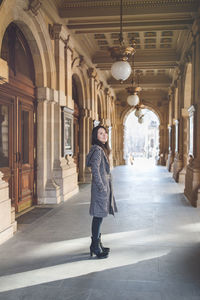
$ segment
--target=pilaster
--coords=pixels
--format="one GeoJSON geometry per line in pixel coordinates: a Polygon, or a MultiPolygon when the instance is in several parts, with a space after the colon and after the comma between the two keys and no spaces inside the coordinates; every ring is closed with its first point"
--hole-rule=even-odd
{"type": "MultiPolygon", "coordinates": [[[[88,109],[85,109],[84,111],[85,133],[85,153],[87,154],[89,152],[91,145],[91,139],[93,126],[92,111],[88,109]]],[[[85,182],[91,182],[91,172],[89,168],[87,167],[85,167],[84,178],[85,178],[85,182]]]]}
{"type": "Polygon", "coordinates": [[[70,39],[69,35],[67,40],[65,40],[65,50],[64,48],[65,54],[65,84],[66,102],[66,106],[72,109],[74,109],[74,105],[72,97],[72,74],[73,60],[72,62],[73,55],[73,51],[69,44],[70,40],[70,39]]]}
{"type": "MultiPolygon", "coordinates": [[[[56,68],[56,88],[62,95],[65,94],[65,61],[66,57],[65,54],[65,50],[66,40],[62,37],[61,32],[62,34],[62,24],[58,24],[56,23],[51,26],[50,24],[49,30],[51,39],[54,40],[54,52],[56,68]]],[[[66,97],[60,97],[59,99],[61,107],[66,105],[66,97]]]]}
{"type": "Polygon", "coordinates": [[[93,68],[89,68],[87,71],[88,76],[89,80],[89,98],[88,109],[97,113],[98,108],[97,103],[97,82],[96,77],[97,79],[97,73],[95,69],[93,68]]]}
{"type": "Polygon", "coordinates": [[[0,196],[1,194],[0,201],[0,244],[4,242],[13,236],[13,232],[16,230],[16,224],[15,217],[13,221],[12,219],[11,205],[11,201],[9,198],[9,190],[8,183],[7,183],[2,179],[3,177],[3,175],[0,171],[0,196]]]}
{"type": "Polygon", "coordinates": [[[58,92],[54,90],[47,88],[38,88],[37,93],[38,104],[37,115],[38,124],[37,125],[38,130],[37,139],[37,167],[37,188],[38,204],[47,204],[58,203],[61,201],[60,194],[60,187],[56,183],[54,179],[53,169],[54,165],[55,154],[54,150],[55,134],[54,129],[55,122],[54,107],[58,100],[58,92]]]}
{"type": "Polygon", "coordinates": [[[171,146],[172,142],[171,143],[172,139],[172,126],[168,125],[168,147],[169,145],[168,150],[168,152],[167,163],[166,163],[168,171],[170,172],[171,171],[171,167],[173,162],[173,155],[171,146]]]}

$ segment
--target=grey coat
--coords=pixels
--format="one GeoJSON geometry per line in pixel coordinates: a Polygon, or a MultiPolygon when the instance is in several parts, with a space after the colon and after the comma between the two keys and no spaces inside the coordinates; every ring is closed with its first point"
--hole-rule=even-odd
{"type": "Polygon", "coordinates": [[[112,183],[109,163],[105,154],[102,148],[97,145],[93,145],[88,153],[86,161],[86,166],[91,167],[92,175],[91,194],[90,215],[92,216],[101,217],[105,217],[109,214],[114,215],[114,212],[117,212],[116,202],[113,194],[112,183]]]}

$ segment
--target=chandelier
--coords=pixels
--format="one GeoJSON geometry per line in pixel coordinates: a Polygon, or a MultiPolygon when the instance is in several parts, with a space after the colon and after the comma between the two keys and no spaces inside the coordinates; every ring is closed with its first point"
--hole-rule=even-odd
{"type": "MultiPolygon", "coordinates": [[[[143,107],[144,109],[144,105],[141,102],[139,98],[138,93],[142,90],[140,86],[139,81],[141,73],[142,72],[138,70],[137,73],[137,86],[134,86],[134,68],[133,69],[132,74],[133,72],[132,82],[131,80],[132,85],[130,87],[126,88],[127,92],[130,94],[127,98],[127,101],[130,106],[134,106],[135,110],[135,115],[138,119],[138,121],[141,125],[144,121],[144,114],[142,110],[143,107]]],[[[133,67],[134,67],[134,63],[133,62],[133,67]]]]}
{"type": "Polygon", "coordinates": [[[110,53],[112,58],[116,59],[116,62],[112,65],[111,69],[111,73],[113,77],[117,80],[120,80],[121,83],[125,80],[130,76],[132,70],[130,65],[128,61],[135,53],[136,52],[135,47],[135,41],[133,40],[131,41],[131,45],[127,46],[125,46],[123,38],[122,23],[122,17],[123,13],[122,10],[123,6],[122,4],[122,0],[120,0],[120,24],[119,43],[119,47],[113,47],[109,48],[110,53]]]}
{"type": "Polygon", "coordinates": [[[140,100],[138,94],[141,90],[141,87],[139,85],[139,77],[140,73],[138,72],[137,71],[138,87],[134,86],[134,60],[132,57],[132,75],[131,86],[127,88],[126,89],[129,94],[130,94],[127,99],[128,104],[131,106],[136,106],[138,105],[140,100]]]}

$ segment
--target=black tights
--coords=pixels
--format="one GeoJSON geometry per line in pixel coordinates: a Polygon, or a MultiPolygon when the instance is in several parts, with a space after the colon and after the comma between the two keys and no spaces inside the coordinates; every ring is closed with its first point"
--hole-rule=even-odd
{"type": "Polygon", "coordinates": [[[94,239],[98,239],[100,234],[100,229],[103,219],[104,218],[98,217],[93,217],[92,224],[92,236],[94,239]]]}

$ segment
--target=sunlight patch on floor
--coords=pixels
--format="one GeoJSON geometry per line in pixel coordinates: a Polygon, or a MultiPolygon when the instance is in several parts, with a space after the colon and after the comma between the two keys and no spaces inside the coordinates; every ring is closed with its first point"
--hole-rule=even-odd
{"type": "Polygon", "coordinates": [[[33,259],[49,258],[55,256],[66,254],[66,259],[70,262],[56,265],[13,274],[0,277],[0,292],[2,292],[51,282],[61,280],[87,275],[94,272],[99,272],[115,268],[129,266],[147,260],[155,259],[162,256],[166,255],[171,251],[170,247],[167,247],[159,249],[152,247],[148,249],[144,246],[141,250],[141,247],[137,247],[134,243],[138,238],[142,240],[151,240],[155,238],[150,236],[148,230],[137,230],[139,231],[122,232],[106,235],[104,235],[104,241],[108,240],[112,246],[112,254],[107,259],[99,260],[95,258],[90,258],[88,249],[89,247],[89,238],[84,238],[67,241],[63,241],[52,243],[44,244],[27,253],[26,258],[29,256],[33,259]],[[126,242],[130,240],[130,244],[126,242]]]}
{"type": "Polygon", "coordinates": [[[168,254],[171,250],[161,249],[157,251],[146,250],[142,253],[138,248],[138,252],[129,250],[123,251],[123,255],[121,250],[113,252],[109,258],[101,260],[95,259],[88,259],[80,261],[80,260],[74,262],[47,267],[29,271],[10,275],[0,277],[0,292],[10,291],[11,290],[33,286],[51,282],[61,280],[87,275],[94,272],[99,272],[115,268],[129,266],[141,262],[145,260],[149,260],[157,258],[168,254]]]}

